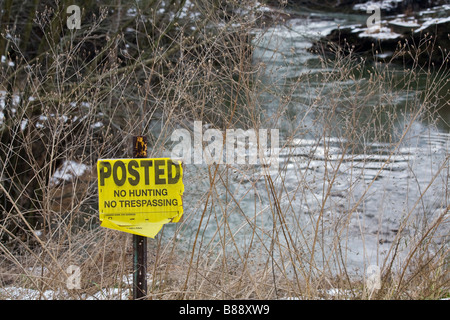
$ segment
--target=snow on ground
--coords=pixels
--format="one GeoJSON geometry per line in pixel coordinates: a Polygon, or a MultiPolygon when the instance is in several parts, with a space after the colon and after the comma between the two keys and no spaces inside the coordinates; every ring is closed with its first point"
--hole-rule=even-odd
{"type": "Polygon", "coordinates": [[[422,31],[432,25],[436,24],[440,24],[450,22],[450,17],[445,17],[447,18],[429,18],[427,19],[423,22],[421,27],[414,31],[417,33],[422,31]]]}
{"type": "MultiPolygon", "coordinates": [[[[78,296],[75,294],[71,294],[67,291],[53,290],[49,290],[41,291],[33,289],[13,286],[9,286],[0,288],[0,299],[7,300],[51,300],[74,299],[78,296]]],[[[128,300],[129,296],[132,294],[129,289],[121,288],[104,288],[92,295],[80,294],[77,299],[84,300],[128,300]]]]}
{"type": "Polygon", "coordinates": [[[65,160],[61,166],[61,167],[56,170],[52,177],[50,181],[50,185],[55,185],[62,181],[60,180],[68,181],[72,181],[73,178],[82,176],[89,168],[87,165],[70,160],[65,160]]]}
{"type": "MultiPolygon", "coordinates": [[[[369,37],[382,40],[389,39],[394,39],[402,37],[402,35],[396,32],[396,27],[405,29],[409,28],[414,30],[415,33],[419,33],[431,26],[450,22],[450,18],[448,15],[443,17],[426,17],[426,15],[434,13],[442,13],[444,16],[446,11],[450,9],[450,6],[446,5],[438,7],[430,8],[426,10],[419,12],[418,15],[408,17],[404,14],[397,14],[394,19],[379,21],[379,23],[369,27],[352,27],[354,32],[361,32],[358,37],[369,37]]],[[[353,8],[356,10],[366,11],[368,13],[375,7],[380,8],[382,14],[384,10],[395,7],[396,2],[401,2],[401,0],[391,0],[387,1],[369,1],[365,3],[355,5],[353,8]]]]}
{"type": "Polygon", "coordinates": [[[365,31],[359,34],[359,37],[370,37],[378,39],[395,39],[401,37],[401,34],[400,34],[393,32],[390,28],[386,27],[381,27],[376,26],[365,29],[365,31]]]}
{"type": "Polygon", "coordinates": [[[403,18],[397,18],[389,22],[390,24],[407,28],[416,28],[420,27],[420,25],[417,21],[416,19],[406,20],[401,19],[403,18]]]}
{"type": "Polygon", "coordinates": [[[404,0],[385,0],[381,1],[369,1],[365,3],[357,4],[354,5],[353,9],[356,10],[366,11],[374,7],[377,7],[383,10],[391,9],[396,7],[396,3],[400,3],[404,0]]]}
{"type": "Polygon", "coordinates": [[[1,56],[0,61],[2,64],[6,64],[6,62],[8,66],[13,67],[15,66],[15,63],[12,61],[7,59],[6,56],[2,55],[1,56]]]}

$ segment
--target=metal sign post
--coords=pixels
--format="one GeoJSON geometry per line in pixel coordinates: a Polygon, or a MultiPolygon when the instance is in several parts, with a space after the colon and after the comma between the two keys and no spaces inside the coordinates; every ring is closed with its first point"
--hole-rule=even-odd
{"type": "Polygon", "coordinates": [[[147,158],[147,142],[144,136],[133,137],[132,158],[124,159],[99,159],[97,163],[99,200],[99,218],[103,227],[133,234],[133,299],[144,299],[147,295],[147,237],[154,238],[162,228],[164,224],[179,222],[183,214],[183,206],[182,195],[184,191],[182,164],[169,158],[147,158]]]}
{"type": "MultiPolygon", "coordinates": [[[[147,295],[147,238],[144,236],[133,234],[133,300],[142,299],[147,295]]],[[[133,158],[147,158],[147,141],[145,137],[141,136],[133,137],[133,158]]]]}

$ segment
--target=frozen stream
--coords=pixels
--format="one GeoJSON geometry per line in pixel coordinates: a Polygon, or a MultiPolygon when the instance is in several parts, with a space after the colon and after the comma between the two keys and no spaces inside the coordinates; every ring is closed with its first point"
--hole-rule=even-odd
{"type": "MultiPolygon", "coordinates": [[[[264,262],[272,254],[304,267],[322,266],[334,271],[350,270],[361,271],[371,265],[385,266],[395,254],[395,265],[401,266],[411,249],[448,206],[449,149],[450,141],[448,111],[441,109],[440,117],[445,120],[434,122],[414,112],[421,106],[419,91],[396,90],[385,85],[374,94],[367,77],[363,76],[354,79],[340,75],[340,69],[330,64],[324,66],[316,55],[307,51],[311,44],[311,40],[329,32],[339,24],[351,24],[357,22],[338,15],[323,18],[312,14],[309,19],[291,20],[288,26],[274,27],[257,36],[255,41],[254,64],[260,67],[259,84],[268,88],[258,98],[266,125],[280,130],[280,170],[278,175],[271,175],[276,201],[266,179],[260,175],[260,168],[253,166],[219,167],[211,195],[207,196],[213,171],[208,173],[207,167],[192,165],[186,170],[185,211],[185,225],[180,238],[188,239],[187,244],[192,247],[199,229],[197,249],[207,254],[218,248],[225,254],[238,251],[241,256],[245,253],[255,252],[255,259],[264,262]],[[383,123],[370,122],[372,116],[383,123]],[[315,257],[311,261],[312,249],[315,257]],[[348,128],[355,128],[350,134],[348,128]]],[[[432,240],[441,245],[449,234],[449,226],[447,222],[440,225],[432,240]]],[[[401,75],[401,68],[392,65],[393,74],[401,75]]]]}

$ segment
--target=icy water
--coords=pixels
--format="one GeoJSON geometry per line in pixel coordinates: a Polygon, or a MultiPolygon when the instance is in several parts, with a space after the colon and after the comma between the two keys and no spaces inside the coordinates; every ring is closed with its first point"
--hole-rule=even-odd
{"type": "MultiPolygon", "coordinates": [[[[394,89],[385,84],[374,91],[367,72],[370,65],[355,78],[347,77],[331,62],[324,66],[317,55],[307,52],[312,40],[329,32],[338,25],[360,23],[364,17],[347,17],[335,14],[325,17],[312,14],[308,19],[293,19],[285,26],[274,27],[255,37],[254,64],[260,68],[256,79],[263,90],[259,96],[262,118],[268,119],[266,128],[280,129],[280,174],[272,176],[273,191],[258,167],[246,166],[231,168],[219,166],[214,189],[210,189],[210,180],[215,174],[202,166],[190,165],[185,172],[185,224],[186,230],[180,235],[191,247],[198,236],[196,249],[207,254],[218,248],[224,255],[238,252],[240,256],[247,254],[264,263],[270,255],[304,267],[321,266],[337,271],[348,270],[363,270],[369,265],[383,266],[395,254],[399,267],[409,251],[408,246],[416,241],[448,206],[449,149],[450,143],[448,106],[429,116],[414,116],[421,103],[421,87],[394,89]]],[[[433,240],[440,245],[449,233],[449,225],[444,222],[433,240]]],[[[403,67],[389,66],[393,76],[404,77],[403,67]]],[[[417,82],[426,85],[426,77],[417,82]]]]}

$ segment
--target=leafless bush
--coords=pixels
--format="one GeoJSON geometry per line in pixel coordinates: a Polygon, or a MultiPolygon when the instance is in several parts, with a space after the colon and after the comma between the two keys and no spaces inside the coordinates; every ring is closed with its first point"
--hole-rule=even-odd
{"type": "MultiPolygon", "coordinates": [[[[430,168],[431,177],[425,188],[409,193],[402,211],[396,215],[396,231],[389,231],[389,246],[382,245],[385,220],[391,219],[383,204],[379,203],[379,217],[367,222],[379,221],[377,226],[365,225],[366,207],[374,204],[370,200],[374,184],[403,154],[401,149],[413,134],[414,121],[420,118],[434,119],[439,98],[438,91],[447,84],[448,68],[444,65],[438,70],[427,70],[417,65],[408,71],[384,64],[373,64],[352,54],[343,54],[339,47],[334,58],[321,57],[317,74],[304,73],[292,81],[253,54],[271,31],[261,28],[261,12],[244,4],[232,3],[227,6],[218,1],[173,2],[144,1],[139,9],[126,0],[113,11],[95,7],[96,14],[77,32],[64,29],[63,8],[38,12],[33,26],[52,36],[42,38],[42,49],[30,57],[21,43],[5,35],[2,49],[8,46],[13,64],[2,64],[3,119],[0,125],[1,148],[0,159],[0,287],[22,287],[37,290],[32,298],[83,299],[90,298],[127,299],[131,285],[131,240],[126,234],[99,228],[95,165],[98,158],[130,157],[130,138],[135,135],[147,135],[152,158],[170,154],[172,130],[179,128],[191,130],[194,119],[221,130],[232,128],[278,128],[282,132],[280,173],[275,175],[262,176],[258,167],[235,165],[189,165],[185,170],[185,217],[178,225],[167,225],[156,239],[149,241],[149,297],[156,299],[268,299],[292,297],[301,298],[439,298],[448,294],[448,160],[448,154],[430,168]],[[364,270],[354,273],[349,266],[349,249],[354,240],[379,252],[376,263],[382,268],[382,287],[374,295],[366,288],[364,270]],[[68,269],[71,264],[81,267],[81,289],[67,290],[68,269]],[[400,113],[395,111],[399,91],[409,97],[400,113]],[[425,88],[419,90],[417,74],[430,72],[425,88]],[[425,199],[431,192],[436,194],[434,210],[429,213],[425,199]],[[383,147],[369,153],[365,141],[378,142],[383,147]],[[295,93],[300,87],[307,94],[296,101],[295,93]],[[362,182],[361,177],[369,168],[374,175],[362,182]],[[296,103],[303,105],[301,113],[292,106],[296,103]],[[265,109],[264,104],[274,104],[272,111],[265,109]],[[328,289],[339,289],[337,296],[328,289]],[[299,141],[309,139],[306,147],[299,141]],[[398,114],[406,116],[398,122],[398,114]]],[[[406,170],[414,176],[414,163],[406,161],[406,170]]],[[[0,291],[0,298],[13,297],[8,291],[0,291]]]]}

